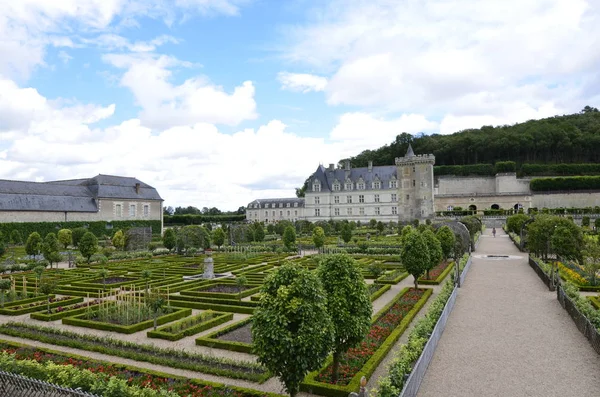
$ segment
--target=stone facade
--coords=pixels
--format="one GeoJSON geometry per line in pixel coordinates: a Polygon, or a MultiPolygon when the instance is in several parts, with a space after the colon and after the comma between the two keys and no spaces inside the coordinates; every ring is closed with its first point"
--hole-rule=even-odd
{"type": "MultiPolygon", "coordinates": [[[[294,220],[302,219],[314,222],[329,219],[367,222],[372,219],[385,222],[432,218],[437,211],[451,211],[457,207],[478,211],[493,209],[515,209],[572,207],[579,208],[600,206],[600,196],[599,192],[537,193],[530,190],[530,178],[517,178],[516,173],[500,173],[494,176],[475,176],[471,177],[441,176],[434,178],[433,169],[436,158],[432,155],[415,155],[410,146],[406,156],[397,158],[394,166],[373,166],[371,162],[367,167],[355,168],[347,161],[342,168],[336,168],[331,163],[327,169],[321,165],[308,179],[309,185],[301,205],[293,216],[285,216],[278,207],[275,211],[264,208],[262,200],[256,200],[249,204],[246,219],[272,223],[282,219],[294,220]]],[[[275,203],[301,199],[272,199],[267,201],[271,206],[275,203]]]]}
{"type": "Polygon", "coordinates": [[[288,220],[294,222],[304,218],[304,208],[305,200],[302,198],[284,198],[282,199],[261,199],[255,200],[247,205],[246,210],[246,219],[253,222],[255,221],[267,223],[277,222],[283,220],[288,220]]]}

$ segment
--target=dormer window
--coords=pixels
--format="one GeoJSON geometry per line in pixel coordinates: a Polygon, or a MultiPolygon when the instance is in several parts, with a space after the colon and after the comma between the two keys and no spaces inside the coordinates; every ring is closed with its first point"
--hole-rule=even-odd
{"type": "Polygon", "coordinates": [[[336,182],[333,185],[333,190],[335,191],[339,191],[341,190],[341,186],[340,183],[336,182]]]}
{"type": "Polygon", "coordinates": [[[357,185],[357,189],[360,190],[364,190],[365,188],[365,184],[363,182],[359,182],[357,185]]]}
{"type": "Polygon", "coordinates": [[[345,190],[352,190],[352,182],[346,182],[345,186],[345,190]]]}
{"type": "Polygon", "coordinates": [[[317,180],[316,179],[313,183],[313,191],[318,192],[322,191],[321,190],[321,185],[319,181],[317,180]]]}
{"type": "Polygon", "coordinates": [[[375,181],[374,183],[373,181],[373,189],[380,189],[381,187],[381,183],[379,181],[375,181]]]}
{"type": "Polygon", "coordinates": [[[269,203],[265,204],[265,208],[269,208],[269,204],[267,204],[269,203]]]}
{"type": "Polygon", "coordinates": [[[296,203],[298,202],[294,203],[294,207],[298,207],[298,203],[296,203]]]}
{"type": "Polygon", "coordinates": [[[389,182],[389,187],[393,189],[397,188],[398,184],[397,186],[397,181],[395,180],[393,180],[389,182]]]}

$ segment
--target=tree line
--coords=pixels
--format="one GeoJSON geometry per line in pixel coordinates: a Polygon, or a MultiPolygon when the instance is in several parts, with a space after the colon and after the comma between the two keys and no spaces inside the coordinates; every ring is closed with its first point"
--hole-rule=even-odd
{"type": "Polygon", "coordinates": [[[401,157],[405,155],[410,143],[416,154],[435,154],[437,165],[460,165],[486,163],[491,164],[501,161],[513,161],[518,164],[529,163],[600,163],[600,110],[587,105],[580,113],[558,116],[511,125],[495,126],[483,126],[477,129],[467,129],[448,135],[433,134],[429,135],[422,134],[415,136],[405,133],[398,135],[394,141],[389,144],[374,150],[367,150],[349,159],[354,167],[366,167],[371,160],[374,165],[393,165],[396,157],[401,157]]]}

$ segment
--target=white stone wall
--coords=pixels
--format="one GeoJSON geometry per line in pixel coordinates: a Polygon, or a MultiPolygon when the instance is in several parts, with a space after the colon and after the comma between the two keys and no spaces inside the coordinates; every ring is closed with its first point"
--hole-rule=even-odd
{"type": "Polygon", "coordinates": [[[437,193],[445,195],[458,194],[464,194],[477,193],[488,194],[496,192],[496,181],[495,177],[468,177],[446,176],[441,176],[437,178],[438,180],[438,184],[437,193]]]}
{"type": "Polygon", "coordinates": [[[288,220],[292,222],[302,219],[304,215],[304,208],[299,206],[295,208],[292,203],[290,207],[286,207],[286,202],[283,207],[272,208],[270,205],[269,208],[264,208],[264,204],[260,204],[262,208],[257,209],[253,208],[252,209],[246,208],[246,219],[252,222],[256,221],[260,222],[269,223],[277,222],[283,220],[288,220]]]}
{"type": "Polygon", "coordinates": [[[330,219],[367,222],[373,219],[384,222],[394,221],[398,221],[398,191],[395,189],[382,189],[378,190],[344,190],[332,192],[306,192],[305,203],[304,219],[313,222],[330,219]],[[348,202],[348,197],[351,197],[351,203],[348,202]],[[378,195],[378,201],[375,200],[378,195]],[[319,211],[317,215],[317,208],[319,211]],[[394,215],[394,208],[396,212],[394,215]]]}
{"type": "Polygon", "coordinates": [[[564,193],[542,194],[534,194],[532,197],[532,207],[543,208],[557,208],[561,207],[568,208],[573,207],[580,208],[600,206],[600,193],[596,192],[587,193],[583,192],[577,192],[575,193],[564,193]]]}
{"type": "Polygon", "coordinates": [[[515,173],[502,173],[496,175],[495,180],[496,182],[495,193],[514,193],[531,194],[529,186],[531,178],[517,178],[515,173]]]}
{"type": "Polygon", "coordinates": [[[473,195],[435,196],[435,211],[447,211],[449,206],[455,207],[460,207],[465,210],[469,210],[469,206],[474,205],[477,211],[481,211],[491,209],[492,205],[497,205],[502,209],[511,209],[517,204],[521,204],[522,208],[526,210],[532,206],[532,196],[520,194],[510,195],[507,194],[503,195],[473,195]]]}

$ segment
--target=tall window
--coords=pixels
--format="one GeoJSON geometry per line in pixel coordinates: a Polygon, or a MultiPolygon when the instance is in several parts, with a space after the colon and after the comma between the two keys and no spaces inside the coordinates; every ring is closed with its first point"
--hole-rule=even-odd
{"type": "Polygon", "coordinates": [[[320,216],[320,210],[321,209],[317,208],[315,210],[315,216],[318,216],[316,217],[320,216]]]}
{"type": "Polygon", "coordinates": [[[347,215],[352,215],[352,208],[347,208],[347,215]]]}
{"type": "Polygon", "coordinates": [[[135,211],[136,207],[135,204],[131,204],[129,207],[129,215],[130,217],[134,217],[135,215],[135,211]]]}
{"type": "Polygon", "coordinates": [[[373,189],[380,189],[381,186],[379,181],[377,181],[373,183],[373,189]]]}
{"type": "Polygon", "coordinates": [[[392,210],[392,215],[397,215],[397,207],[393,206],[395,207],[392,207],[391,212],[392,210]]]}
{"type": "Polygon", "coordinates": [[[379,194],[375,194],[374,196],[374,200],[376,203],[380,202],[380,198],[379,194]]]}
{"type": "Polygon", "coordinates": [[[352,196],[347,196],[347,203],[350,204],[352,203],[352,196]]]}
{"type": "Polygon", "coordinates": [[[265,217],[268,217],[268,211],[265,211],[265,217]]]}
{"type": "Polygon", "coordinates": [[[274,211],[272,211],[272,216],[275,217],[276,212],[274,211]]]}
{"type": "Polygon", "coordinates": [[[412,182],[412,186],[415,187],[416,185],[416,180],[413,179],[412,182]]]}
{"type": "Polygon", "coordinates": [[[380,207],[375,207],[375,215],[380,215],[380,207]]]}
{"type": "Polygon", "coordinates": [[[298,211],[296,209],[294,212],[294,216],[297,216],[298,215],[298,211]]]}
{"type": "Polygon", "coordinates": [[[290,212],[288,209],[287,214],[288,218],[290,216],[290,212]]]}
{"type": "Polygon", "coordinates": [[[413,172],[416,172],[416,168],[417,167],[413,166],[413,172]]]}
{"type": "Polygon", "coordinates": [[[281,218],[283,215],[283,211],[279,211],[281,212],[279,213],[281,218]]]}
{"type": "Polygon", "coordinates": [[[360,207],[359,209],[359,213],[360,215],[364,215],[365,214],[365,210],[364,207],[360,207]]]}
{"type": "Polygon", "coordinates": [[[143,214],[145,217],[149,216],[149,204],[148,206],[147,204],[143,206],[143,214]]]}
{"type": "Polygon", "coordinates": [[[397,200],[397,194],[393,193],[392,195],[391,193],[391,200],[392,202],[396,202],[397,200]]]}
{"type": "Polygon", "coordinates": [[[337,208],[334,208],[334,214],[335,216],[339,216],[340,215],[340,211],[339,208],[335,207],[337,208]]]}
{"type": "Polygon", "coordinates": [[[116,216],[118,217],[122,217],[122,208],[121,204],[116,204],[115,207],[116,216]]]}
{"type": "Polygon", "coordinates": [[[316,204],[320,204],[320,197],[316,196],[315,198],[314,196],[314,203],[316,204]]]}
{"type": "Polygon", "coordinates": [[[334,196],[334,202],[335,204],[339,204],[339,196],[334,196]]]}
{"type": "Polygon", "coordinates": [[[365,201],[365,196],[363,195],[359,195],[359,203],[364,203],[365,201]]]}

